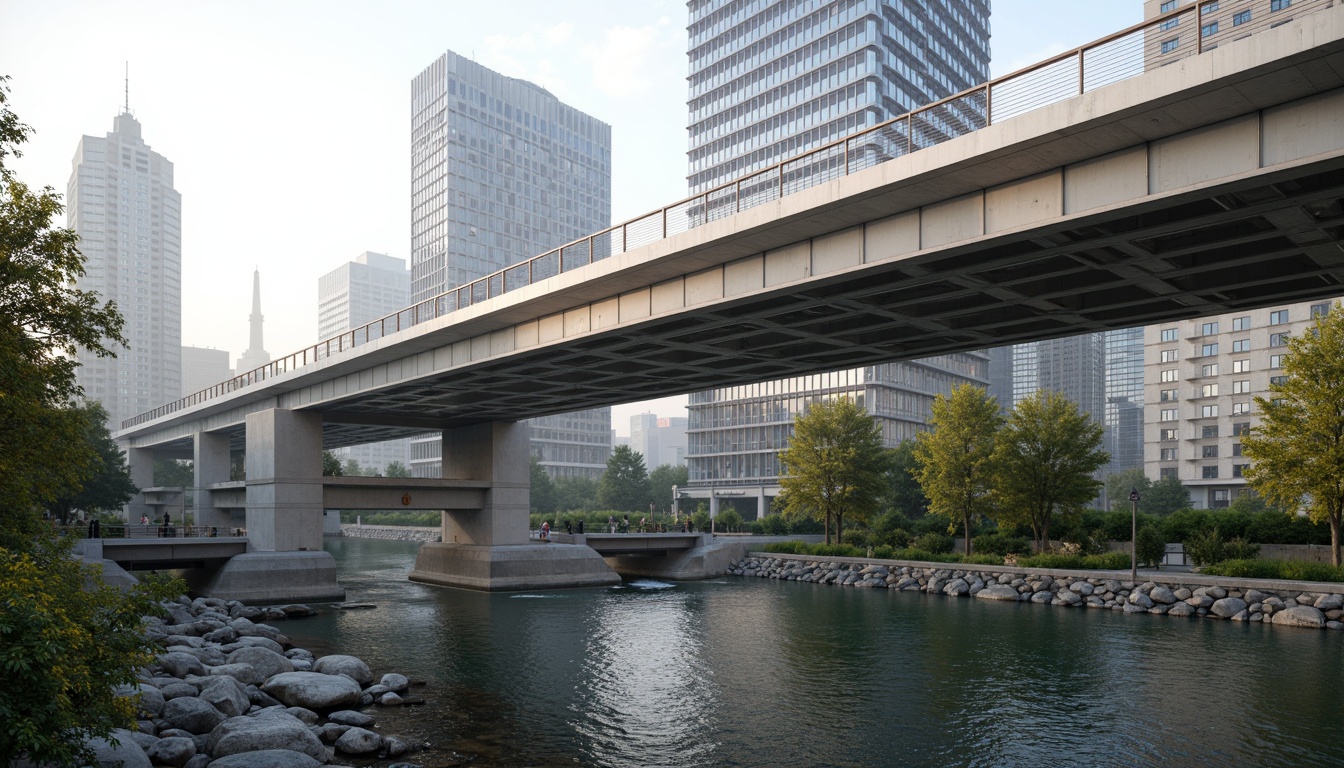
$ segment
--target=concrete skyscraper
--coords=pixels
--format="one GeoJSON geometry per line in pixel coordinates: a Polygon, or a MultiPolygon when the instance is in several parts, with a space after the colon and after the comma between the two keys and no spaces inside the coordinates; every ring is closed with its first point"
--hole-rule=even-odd
{"type": "Polygon", "coordinates": [[[264,349],[263,330],[264,317],[261,311],[261,294],[259,270],[254,270],[252,301],[252,308],[249,318],[249,347],[239,356],[236,372],[241,375],[260,367],[270,362],[270,354],[264,349]]]}
{"type": "MultiPolygon", "coordinates": [[[[563,103],[538,85],[500,74],[449,51],[412,80],[412,190],[411,301],[415,304],[610,225],[611,126],[563,103]]],[[[611,444],[609,407],[533,419],[531,451],[551,475],[598,476],[604,471],[611,444]]],[[[412,470],[419,476],[438,476],[441,471],[438,439],[415,439],[412,444],[412,470]]]]}
{"type": "MultiPolygon", "coordinates": [[[[410,276],[405,260],[371,252],[365,252],[318,279],[318,340],[325,340],[401,310],[409,305],[409,288],[410,276]]],[[[336,449],[332,451],[343,461],[353,459],[362,467],[383,473],[390,462],[398,462],[406,466],[409,456],[409,440],[401,439],[336,449]]]]}
{"type": "Polygon", "coordinates": [[[79,142],[67,191],[67,226],[81,235],[80,249],[86,258],[86,273],[78,282],[79,289],[97,292],[103,299],[115,301],[125,321],[123,332],[129,346],[115,349],[116,357],[99,357],[80,349],[77,379],[89,399],[100,401],[107,410],[111,429],[120,429],[121,421],[181,397],[181,197],[174,187],[173,164],[143,141],[140,124],[126,107],[114,120],[113,130],[102,137],[84,135],[79,142]]]}
{"type": "Polygon", "coordinates": [[[228,350],[222,350],[189,346],[182,346],[181,351],[182,381],[182,394],[186,396],[200,391],[233,377],[233,370],[230,366],[230,356],[228,350]]]}
{"type": "MultiPolygon", "coordinates": [[[[689,119],[688,186],[693,195],[988,80],[989,55],[989,0],[951,0],[935,3],[888,0],[822,0],[806,3],[745,4],[734,0],[689,0],[689,119]]],[[[971,352],[693,393],[688,405],[688,462],[691,496],[708,497],[713,510],[721,499],[752,498],[739,509],[748,519],[767,510],[770,498],[779,492],[778,452],[788,446],[794,418],[812,401],[847,395],[878,417],[886,444],[894,446],[925,427],[934,397],[963,382],[986,384],[987,357],[971,352]]],[[[975,120],[983,116],[952,112],[946,118],[975,120]]]]}

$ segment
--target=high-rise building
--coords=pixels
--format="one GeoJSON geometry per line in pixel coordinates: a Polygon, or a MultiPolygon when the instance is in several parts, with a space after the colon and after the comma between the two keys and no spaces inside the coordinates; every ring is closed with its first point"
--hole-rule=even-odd
{"type": "MultiPolygon", "coordinates": [[[[399,311],[410,304],[409,295],[410,274],[405,260],[373,252],[366,252],[318,278],[318,340],[328,339],[399,311]]],[[[389,463],[396,462],[406,466],[409,458],[409,441],[403,439],[333,449],[340,461],[354,460],[363,468],[385,474],[389,463]]]]}
{"type": "MultiPolygon", "coordinates": [[[[888,0],[821,0],[805,3],[744,3],[739,0],[689,0],[689,116],[688,187],[694,195],[988,80],[989,61],[989,0],[951,0],[935,3],[888,0]]],[[[709,497],[711,510],[723,499],[744,500],[737,508],[749,519],[768,510],[769,498],[779,491],[778,451],[787,447],[794,419],[810,401],[846,395],[856,400],[879,419],[887,445],[893,446],[925,427],[933,399],[963,382],[987,384],[987,357],[982,353],[948,355],[691,394],[688,407],[688,463],[691,497],[709,497]]],[[[942,117],[950,121],[982,122],[984,117],[956,108],[942,117]]]]}
{"type": "Polygon", "coordinates": [[[182,346],[181,351],[181,367],[182,395],[193,394],[225,381],[233,376],[233,370],[230,366],[229,351],[188,346],[182,346]]]}
{"type": "Polygon", "coordinates": [[[1241,437],[1258,423],[1254,397],[1267,395],[1270,385],[1281,376],[1289,336],[1309,332],[1316,316],[1331,311],[1331,301],[1299,303],[1149,326],[1145,329],[1145,471],[1150,480],[1176,476],[1189,491],[1195,508],[1225,507],[1237,496],[1248,491],[1244,474],[1250,460],[1243,456],[1241,437]]]}
{"type": "Polygon", "coordinates": [[[103,299],[115,301],[125,321],[123,331],[128,346],[114,349],[117,357],[100,357],[80,349],[77,381],[89,399],[101,401],[109,415],[109,427],[118,430],[122,421],[182,396],[181,343],[181,198],[173,185],[173,164],[143,141],[140,124],[127,108],[114,118],[113,130],[102,137],[83,136],[78,145],[67,190],[67,225],[81,236],[80,248],[86,259],[86,274],[78,280],[79,289],[97,292],[103,299]]]}
{"type": "Polygon", "coordinates": [[[651,471],[660,465],[684,466],[686,462],[688,421],[686,417],[661,417],[651,413],[630,416],[630,426],[631,434],[628,443],[633,450],[644,456],[646,467],[651,471]]]}
{"type": "Polygon", "coordinates": [[[238,359],[236,369],[240,375],[256,369],[270,362],[270,355],[264,348],[263,329],[264,317],[261,311],[261,295],[259,269],[254,271],[251,311],[249,318],[249,346],[238,359]]]}
{"type": "MultiPolygon", "coordinates": [[[[412,80],[412,192],[411,300],[418,303],[608,226],[611,208],[611,126],[563,103],[539,85],[500,74],[449,51],[412,80]]],[[[552,476],[575,475],[595,478],[603,472],[612,447],[609,407],[532,419],[532,452],[552,476]]],[[[441,474],[439,439],[426,437],[412,442],[412,469],[419,477],[441,474]]]]}
{"type": "Polygon", "coordinates": [[[1144,49],[1145,67],[1152,69],[1248,36],[1257,32],[1284,24],[1300,16],[1332,5],[1336,0],[1222,0],[1216,3],[1205,0],[1143,0],[1144,19],[1151,19],[1173,10],[1198,6],[1197,15],[1178,14],[1145,32],[1144,49]]]}

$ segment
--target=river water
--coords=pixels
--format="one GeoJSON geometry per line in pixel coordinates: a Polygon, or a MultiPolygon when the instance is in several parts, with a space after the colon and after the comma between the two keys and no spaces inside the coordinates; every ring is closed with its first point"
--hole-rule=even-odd
{"type": "Polygon", "coordinates": [[[328,538],[350,601],[376,604],[372,610],[332,611],[282,627],[294,643],[319,653],[348,653],[365,659],[377,674],[393,670],[424,681],[425,706],[378,710],[380,730],[430,742],[431,748],[410,758],[423,766],[556,766],[1344,766],[1344,633],[975,600],[736,577],[687,584],[640,580],[612,588],[492,595],[407,582],[418,543],[328,538]]]}

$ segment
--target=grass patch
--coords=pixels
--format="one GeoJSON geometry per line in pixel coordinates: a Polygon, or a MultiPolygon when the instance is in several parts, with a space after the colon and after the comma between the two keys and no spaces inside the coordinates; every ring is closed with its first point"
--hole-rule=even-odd
{"type": "Polygon", "coordinates": [[[1294,561],[1267,559],[1232,559],[1207,566],[1200,570],[1202,574],[1238,578],[1252,578],[1341,583],[1344,582],[1344,568],[1311,561],[1294,561]]]}
{"type": "Polygon", "coordinates": [[[1130,567],[1130,555],[1122,552],[1110,552],[1096,555],[1069,555],[1053,553],[1044,553],[1027,557],[1018,557],[1018,565],[1023,567],[1076,570],[1121,570],[1130,567]]]}

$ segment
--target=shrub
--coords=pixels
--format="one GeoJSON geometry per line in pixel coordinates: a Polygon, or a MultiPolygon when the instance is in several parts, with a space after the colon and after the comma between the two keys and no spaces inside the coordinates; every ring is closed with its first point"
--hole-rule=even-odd
{"type": "Polygon", "coordinates": [[[953,537],[940,533],[925,533],[915,538],[911,548],[937,554],[944,554],[953,552],[954,542],[953,537]]]}
{"type": "Polygon", "coordinates": [[[802,554],[804,549],[807,545],[801,541],[786,541],[782,542],[772,542],[764,545],[763,550],[768,553],[789,554],[802,554]]]}
{"type": "Polygon", "coordinates": [[[961,562],[962,556],[948,553],[936,553],[916,548],[908,548],[900,550],[895,550],[892,555],[892,559],[926,562],[957,563],[961,562]]]}
{"type": "Polygon", "coordinates": [[[889,545],[878,545],[873,550],[873,557],[880,559],[893,559],[894,548],[889,545]]]}
{"type": "Polygon", "coordinates": [[[1165,543],[1162,539],[1155,525],[1145,525],[1139,529],[1135,549],[1136,556],[1139,563],[1155,566],[1159,565],[1165,555],[1165,543]]]}
{"type": "Polygon", "coordinates": [[[1003,555],[1011,554],[1028,554],[1030,550],[1030,543],[1024,538],[1011,537],[1000,533],[975,536],[972,542],[973,553],[998,556],[1001,561],[1003,555]]]}
{"type": "Polygon", "coordinates": [[[1206,574],[1235,578],[1255,578],[1344,583],[1344,567],[1335,567],[1328,564],[1308,561],[1290,561],[1266,559],[1230,559],[1204,568],[1202,572],[1206,574]]]}
{"type": "Polygon", "coordinates": [[[842,543],[853,546],[863,548],[870,546],[872,537],[869,531],[855,528],[845,530],[842,535],[842,543]]]}
{"type": "Polygon", "coordinates": [[[1223,545],[1223,559],[1230,560],[1250,560],[1257,557],[1260,551],[1260,546],[1250,542],[1240,536],[1225,541],[1223,545]]]}
{"type": "Polygon", "coordinates": [[[1203,529],[1194,531],[1183,543],[1186,554],[1196,566],[1210,565],[1224,560],[1224,543],[1222,537],[1216,529],[1203,529]]]}
{"type": "Polygon", "coordinates": [[[817,534],[824,533],[824,527],[822,522],[814,518],[799,518],[788,521],[788,526],[787,533],[794,535],[817,534]]]}
{"type": "Polygon", "coordinates": [[[854,546],[843,544],[832,544],[828,545],[823,543],[808,546],[805,554],[836,557],[864,557],[867,551],[854,546]]]}
{"type": "Polygon", "coordinates": [[[768,514],[759,521],[760,533],[766,535],[787,535],[789,526],[787,522],[781,514],[768,514]]]}
{"type": "Polygon", "coordinates": [[[913,522],[912,530],[916,537],[929,533],[946,534],[952,526],[952,522],[950,517],[946,515],[936,514],[928,514],[913,522]]]}
{"type": "Polygon", "coordinates": [[[1022,567],[1060,569],[1077,569],[1082,568],[1083,556],[1076,554],[1041,553],[1027,557],[1018,557],[1018,565],[1022,567]]]}
{"type": "Polygon", "coordinates": [[[701,509],[697,509],[697,511],[691,515],[691,519],[697,531],[708,532],[711,526],[711,519],[707,510],[701,509]]]}
{"type": "Polygon", "coordinates": [[[1210,515],[1210,510],[1183,509],[1177,511],[1162,519],[1159,531],[1165,541],[1174,542],[1178,541],[1185,542],[1192,540],[1197,534],[1206,533],[1216,527],[1210,515]]]}
{"type": "Polygon", "coordinates": [[[965,564],[996,565],[1004,565],[1004,560],[1003,556],[989,553],[977,553],[969,556],[962,556],[961,562],[965,564]]]}
{"type": "Polygon", "coordinates": [[[715,530],[725,532],[735,532],[741,529],[743,522],[741,515],[734,508],[726,508],[719,511],[715,523],[715,530]]]}

